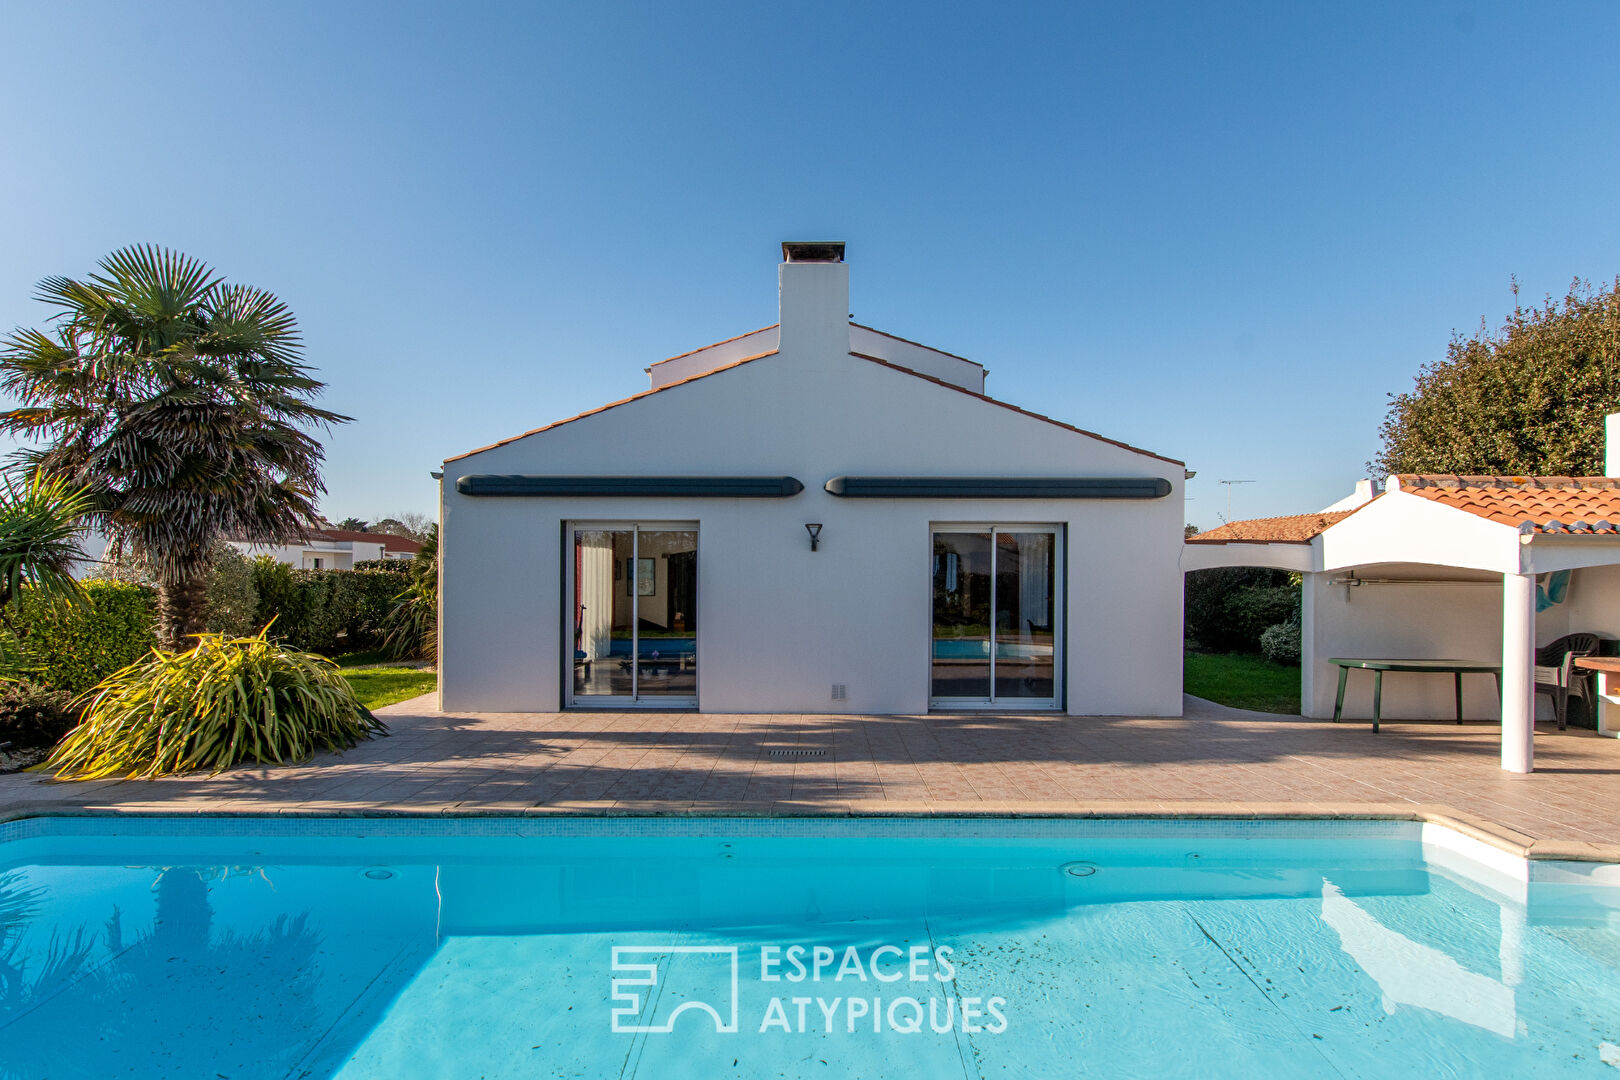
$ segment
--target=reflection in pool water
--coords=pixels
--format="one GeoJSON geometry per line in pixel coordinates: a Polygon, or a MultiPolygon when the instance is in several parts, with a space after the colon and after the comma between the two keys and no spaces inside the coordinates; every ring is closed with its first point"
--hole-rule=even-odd
{"type": "Polygon", "coordinates": [[[234,822],[34,823],[0,849],[0,1077],[443,1078],[805,1076],[1613,1076],[1604,1059],[1620,1041],[1620,923],[1613,888],[1574,886],[1524,894],[1452,857],[1436,865],[1406,823],[1292,824],[1005,822],[532,821],[268,822],[260,833],[234,822]],[[763,980],[761,962],[797,944],[800,958],[829,957],[820,981],[763,980]],[[916,996],[923,1029],[910,1035],[889,1025],[896,996],[916,996]],[[950,979],[884,981],[917,956],[928,973],[946,956],[950,979]],[[1003,1001],[1004,1031],[985,1020],[989,1001],[1003,1001]],[[863,975],[834,967],[852,949],[863,975]],[[615,949],[640,959],[615,972],[615,949]],[[715,1029],[730,1005],[737,1031],[715,1029]]]}

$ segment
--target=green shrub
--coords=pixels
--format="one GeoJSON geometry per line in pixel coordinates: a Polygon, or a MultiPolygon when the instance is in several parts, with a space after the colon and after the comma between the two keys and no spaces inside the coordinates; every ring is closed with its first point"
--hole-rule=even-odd
{"type": "Polygon", "coordinates": [[[1297,589],[1286,585],[1280,586],[1253,585],[1240,588],[1231,593],[1224,604],[1224,622],[1235,639],[1230,647],[1252,652],[1260,651],[1260,638],[1269,627],[1290,620],[1294,612],[1297,589]]]}
{"type": "Polygon", "coordinates": [[[33,679],[45,688],[77,694],[87,690],[112,673],[142,658],[155,647],[155,595],[149,588],[125,582],[90,580],[83,582],[89,603],[67,606],[51,603],[31,590],[23,591],[12,617],[12,629],[22,649],[33,679]]]}
{"type": "Polygon", "coordinates": [[[234,637],[250,636],[260,628],[257,618],[258,594],[253,581],[253,566],[250,560],[233,546],[222,541],[215,541],[212,552],[212,562],[207,583],[206,601],[207,607],[206,630],[234,637]]]}
{"type": "Polygon", "coordinates": [[[29,683],[6,683],[0,689],[0,743],[12,743],[11,749],[25,749],[51,746],[80,722],[80,713],[74,705],[74,695],[65,691],[53,690],[29,683]]]}
{"type": "Polygon", "coordinates": [[[317,750],[342,750],[385,729],[361,704],[335,665],[325,658],[281,647],[262,632],[254,637],[231,639],[211,634],[201,635],[195,648],[179,654],[155,653],[144,662],[124,668],[99,684],[85,711],[84,721],[58,745],[47,762],[60,779],[91,779],[110,776],[149,778],[207,768],[216,773],[242,761],[283,764],[305,760],[317,750]]]}
{"type": "Polygon", "coordinates": [[[252,580],[258,594],[257,626],[271,625],[271,636],[295,648],[330,655],[381,646],[385,633],[384,622],[403,581],[397,573],[374,570],[295,570],[262,556],[252,566],[252,580]]]}
{"type": "Polygon", "coordinates": [[[402,584],[399,574],[374,570],[329,571],[332,581],[333,621],[336,627],[335,633],[342,635],[341,647],[345,652],[381,645],[386,635],[385,621],[402,584]]]}
{"type": "Polygon", "coordinates": [[[1297,666],[1301,661],[1301,643],[1302,633],[1300,624],[1291,621],[1273,625],[1263,632],[1260,639],[1261,652],[1271,661],[1278,664],[1297,666]]]}
{"type": "Polygon", "coordinates": [[[1268,627],[1291,619],[1297,610],[1299,591],[1298,583],[1286,571],[1238,567],[1191,571],[1185,575],[1185,628],[1187,637],[1203,648],[1216,651],[1258,652],[1260,637],[1268,627]]]}
{"type": "Polygon", "coordinates": [[[297,609],[299,591],[292,577],[292,568],[267,555],[259,555],[251,561],[251,581],[258,599],[255,620],[262,628],[274,618],[278,621],[274,631],[279,635],[285,635],[288,625],[297,623],[300,615],[297,609]]]}

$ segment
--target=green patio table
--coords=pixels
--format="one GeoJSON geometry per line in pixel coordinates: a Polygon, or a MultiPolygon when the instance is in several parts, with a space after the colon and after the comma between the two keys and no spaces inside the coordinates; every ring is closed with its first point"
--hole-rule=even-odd
{"type": "Polygon", "coordinates": [[[1443,659],[1332,658],[1328,661],[1340,668],[1333,722],[1338,723],[1341,718],[1348,673],[1353,667],[1374,672],[1374,685],[1372,730],[1378,733],[1380,724],[1382,679],[1385,672],[1449,673],[1454,676],[1456,711],[1456,723],[1463,723],[1462,700],[1462,675],[1467,674],[1493,674],[1496,679],[1498,698],[1501,694],[1501,664],[1487,661],[1443,659]]]}

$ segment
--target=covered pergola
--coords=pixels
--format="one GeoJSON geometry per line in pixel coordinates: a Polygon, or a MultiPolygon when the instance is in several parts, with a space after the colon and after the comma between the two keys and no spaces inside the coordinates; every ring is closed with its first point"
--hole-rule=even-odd
{"type": "MultiPolygon", "coordinates": [[[[1331,657],[1352,655],[1430,658],[1501,660],[1501,766],[1509,772],[1529,773],[1534,764],[1535,656],[1538,640],[1538,575],[1575,571],[1568,601],[1543,613],[1542,643],[1579,629],[1620,637],[1620,479],[1609,477],[1539,477],[1400,475],[1389,477],[1379,491],[1365,481],[1357,494],[1321,513],[1235,522],[1186,540],[1182,570],[1227,566],[1265,567],[1301,572],[1305,579],[1302,606],[1302,712],[1323,717],[1331,657]]],[[[1403,688],[1408,711],[1438,718],[1449,708],[1449,685],[1443,694],[1403,688]]],[[[1483,690],[1471,691],[1477,709],[1483,690]]]]}

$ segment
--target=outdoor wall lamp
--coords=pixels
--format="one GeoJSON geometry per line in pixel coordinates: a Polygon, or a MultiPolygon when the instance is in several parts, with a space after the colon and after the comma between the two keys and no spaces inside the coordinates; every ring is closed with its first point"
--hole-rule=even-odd
{"type": "Polygon", "coordinates": [[[806,523],[805,527],[810,537],[811,551],[818,551],[819,537],[823,526],[822,523],[806,523]]]}

